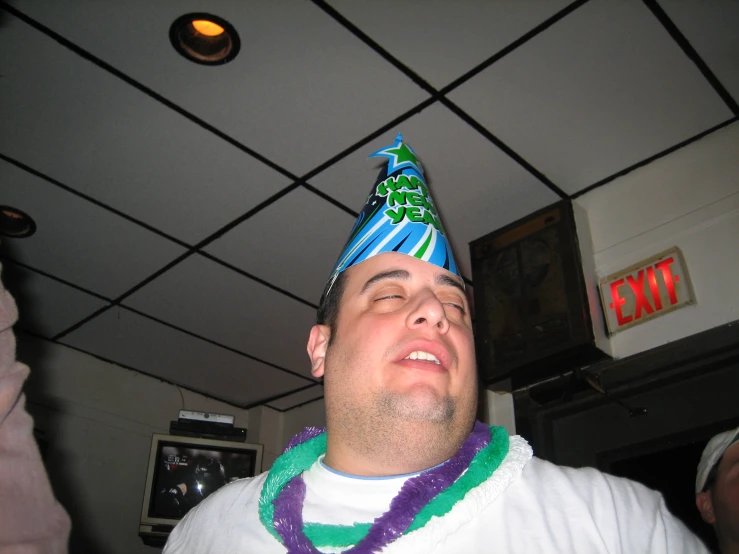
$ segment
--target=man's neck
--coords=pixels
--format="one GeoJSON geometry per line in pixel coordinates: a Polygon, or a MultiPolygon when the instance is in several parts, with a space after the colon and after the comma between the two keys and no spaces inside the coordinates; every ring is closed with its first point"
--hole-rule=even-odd
{"type": "Polygon", "coordinates": [[[360,476],[390,476],[417,473],[441,464],[456,454],[467,436],[453,437],[447,429],[428,429],[422,424],[400,432],[397,427],[388,432],[376,429],[369,433],[351,433],[329,427],[327,439],[327,451],[323,462],[331,468],[343,473],[360,476]]]}
{"type": "Polygon", "coordinates": [[[324,458],[323,463],[330,468],[338,472],[354,476],[369,477],[387,477],[403,475],[415,474],[436,466],[444,462],[451,456],[432,462],[404,463],[394,463],[389,460],[384,462],[362,458],[358,458],[354,455],[343,456],[335,452],[330,453],[327,448],[327,453],[324,458]]]}
{"type": "Polygon", "coordinates": [[[338,469],[326,461],[325,455],[321,461],[321,465],[333,473],[346,477],[361,479],[383,479],[404,478],[411,477],[444,464],[438,464],[431,467],[405,473],[388,472],[388,471],[377,472],[376,468],[367,466],[363,468],[354,466],[356,468],[351,472],[338,469]]]}

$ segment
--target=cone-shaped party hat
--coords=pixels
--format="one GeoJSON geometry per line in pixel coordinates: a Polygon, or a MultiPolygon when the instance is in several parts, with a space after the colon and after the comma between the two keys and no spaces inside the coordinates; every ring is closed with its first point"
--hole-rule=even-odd
{"type": "Polygon", "coordinates": [[[399,133],[393,145],[378,150],[368,157],[386,157],[388,161],[373,187],[331,275],[325,293],[326,297],[334,281],[341,272],[369,258],[385,252],[396,252],[409,255],[438,266],[460,276],[447,236],[425,180],[423,169],[414,152],[399,133]]]}

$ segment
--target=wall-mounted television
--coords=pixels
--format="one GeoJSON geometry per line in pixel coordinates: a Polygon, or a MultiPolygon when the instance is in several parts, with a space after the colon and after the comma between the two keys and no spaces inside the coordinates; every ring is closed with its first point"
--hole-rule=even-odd
{"type": "Polygon", "coordinates": [[[160,434],[153,434],[142,507],[139,535],[145,543],[154,546],[162,546],[171,530],[186,513],[218,489],[235,480],[254,476],[262,472],[263,445],[224,440],[219,440],[160,434]]]}

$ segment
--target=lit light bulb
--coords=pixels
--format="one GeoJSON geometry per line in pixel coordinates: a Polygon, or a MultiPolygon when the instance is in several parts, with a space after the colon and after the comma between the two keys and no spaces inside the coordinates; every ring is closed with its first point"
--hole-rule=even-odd
{"type": "Polygon", "coordinates": [[[213,22],[206,20],[194,20],[191,24],[195,30],[201,34],[206,36],[213,37],[223,34],[225,32],[224,28],[217,24],[213,22]]]}

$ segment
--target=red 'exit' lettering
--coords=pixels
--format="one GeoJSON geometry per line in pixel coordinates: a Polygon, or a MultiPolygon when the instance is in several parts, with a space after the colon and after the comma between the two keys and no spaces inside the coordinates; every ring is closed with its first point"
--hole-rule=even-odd
{"type": "Polygon", "coordinates": [[[675,261],[672,256],[644,269],[640,269],[635,276],[629,275],[624,279],[620,279],[611,283],[610,288],[612,300],[610,307],[614,310],[619,327],[623,325],[663,309],[663,305],[655,273],[660,271],[671,306],[678,302],[675,283],[679,281],[679,276],[673,276],[670,266],[675,261]],[[634,313],[630,315],[623,314],[623,307],[626,301],[621,292],[622,287],[628,286],[634,297],[634,313]],[[650,298],[654,304],[650,303],[650,298]]]}

